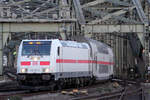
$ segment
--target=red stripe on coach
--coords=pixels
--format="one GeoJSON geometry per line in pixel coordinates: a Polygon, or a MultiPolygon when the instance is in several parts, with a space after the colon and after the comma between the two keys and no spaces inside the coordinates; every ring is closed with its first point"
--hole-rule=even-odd
{"type": "Polygon", "coordinates": [[[111,65],[115,63],[109,62],[101,61],[97,61],[97,64],[100,64],[111,65]]]}
{"type": "Polygon", "coordinates": [[[79,60],[65,59],[58,59],[57,58],[56,63],[93,63],[100,64],[111,65],[115,63],[112,62],[108,62],[102,61],[88,60],[79,60]]]}
{"type": "Polygon", "coordinates": [[[90,63],[90,60],[77,60],[78,63],[90,63]]]}
{"type": "Polygon", "coordinates": [[[24,61],[22,62],[21,63],[22,66],[27,66],[31,65],[31,62],[26,61],[24,61]]]}
{"type": "Polygon", "coordinates": [[[78,60],[66,59],[58,59],[57,58],[56,63],[76,63],[77,61],[78,60]]]}
{"type": "Polygon", "coordinates": [[[40,65],[50,65],[50,62],[48,61],[42,61],[41,60],[40,65]]]}

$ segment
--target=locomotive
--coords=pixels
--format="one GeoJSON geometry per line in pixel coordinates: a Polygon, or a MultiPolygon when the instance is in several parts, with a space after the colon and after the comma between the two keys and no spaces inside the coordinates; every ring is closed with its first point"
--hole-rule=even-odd
{"type": "Polygon", "coordinates": [[[22,40],[19,47],[17,61],[17,78],[19,82],[19,83],[27,85],[31,84],[35,86],[36,85],[50,85],[54,84],[56,85],[63,86],[71,84],[77,84],[79,85],[88,84],[96,80],[106,80],[110,79],[113,75],[113,64],[114,66],[113,58],[113,54],[112,50],[109,46],[105,44],[91,39],[87,41],[89,42],[66,41],[56,39],[52,39],[50,40],[22,40]]]}

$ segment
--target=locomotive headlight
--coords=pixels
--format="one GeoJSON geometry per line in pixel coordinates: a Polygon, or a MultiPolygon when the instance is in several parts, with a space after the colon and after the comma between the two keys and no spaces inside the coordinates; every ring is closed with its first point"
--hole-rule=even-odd
{"type": "Polygon", "coordinates": [[[46,68],[42,71],[45,73],[46,73],[50,72],[50,69],[48,68],[46,68]]]}
{"type": "Polygon", "coordinates": [[[32,55],[31,60],[36,61],[40,60],[40,57],[37,57],[33,56],[32,55]]]}
{"type": "Polygon", "coordinates": [[[26,68],[22,68],[21,71],[21,73],[26,73],[27,71],[27,69],[26,68]]]}
{"type": "Polygon", "coordinates": [[[36,57],[34,57],[33,60],[36,61],[39,59],[36,57]]]}

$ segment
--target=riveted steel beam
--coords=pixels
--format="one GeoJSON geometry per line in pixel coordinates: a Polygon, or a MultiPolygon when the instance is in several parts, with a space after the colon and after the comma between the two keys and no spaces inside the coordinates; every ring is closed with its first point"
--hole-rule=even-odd
{"type": "Polygon", "coordinates": [[[130,32],[135,33],[143,33],[145,29],[145,26],[142,24],[130,24],[132,25],[128,24],[124,24],[120,25],[122,24],[118,25],[120,24],[115,25],[107,24],[109,25],[103,24],[86,24],[84,28],[85,34],[98,33],[111,33],[115,32],[122,33],[132,33],[130,32]]]}

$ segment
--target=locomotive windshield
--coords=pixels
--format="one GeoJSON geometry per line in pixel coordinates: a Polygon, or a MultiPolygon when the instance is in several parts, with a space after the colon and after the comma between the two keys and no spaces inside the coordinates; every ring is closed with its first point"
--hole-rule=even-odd
{"type": "Polygon", "coordinates": [[[50,55],[51,41],[28,41],[30,42],[26,41],[24,42],[23,43],[22,54],[23,56],[28,55],[26,56],[35,55],[50,55]]]}

